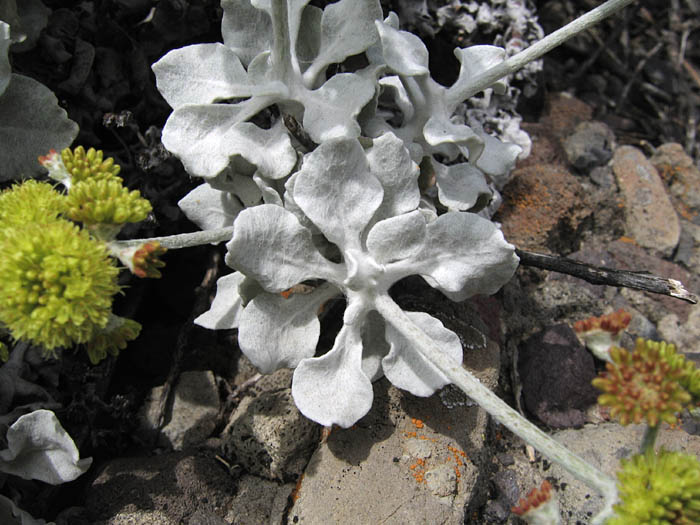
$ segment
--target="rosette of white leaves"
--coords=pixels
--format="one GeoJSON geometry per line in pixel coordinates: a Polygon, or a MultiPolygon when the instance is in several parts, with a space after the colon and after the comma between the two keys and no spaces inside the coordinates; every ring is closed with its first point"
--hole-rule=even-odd
{"type": "MultiPolygon", "coordinates": [[[[443,87],[431,78],[428,66],[428,51],[420,39],[411,33],[399,30],[391,17],[375,23],[380,35],[383,60],[394,75],[382,79],[379,84],[393,98],[402,115],[402,122],[397,127],[378,116],[366,122],[364,131],[374,137],[386,131],[392,131],[407,144],[415,143],[421,147],[416,150],[418,157],[431,156],[440,202],[450,210],[459,211],[472,209],[480,196],[490,194],[484,173],[499,184],[510,171],[521,149],[518,145],[502,142],[484,132],[481,127],[475,128],[454,122],[455,110],[460,103],[475,93],[470,92],[472,79],[505,59],[505,50],[496,46],[482,45],[455,49],[455,54],[461,65],[457,81],[449,88],[443,87]],[[453,160],[461,152],[470,162],[445,167],[432,157],[436,153],[453,160]]],[[[488,88],[502,94],[507,86],[501,79],[488,88]]]]}
{"type": "MultiPolygon", "coordinates": [[[[326,80],[325,71],[330,64],[343,62],[347,57],[361,53],[379,39],[373,22],[382,15],[379,0],[341,0],[322,9],[307,5],[310,0],[223,0],[222,43],[198,44],[171,51],[153,66],[159,91],[174,109],[164,128],[162,138],[164,146],[180,158],[190,174],[205,177],[215,177],[231,167],[231,158],[242,153],[254,133],[245,121],[273,103],[300,121],[313,140],[318,142],[337,137],[357,137],[361,130],[354,118],[375,94],[375,80],[352,73],[339,73],[326,80]]],[[[270,165],[275,166],[274,151],[268,151],[270,165]]]]}
{"type": "MultiPolygon", "coordinates": [[[[418,169],[400,140],[392,134],[384,134],[365,151],[356,139],[339,139],[324,143],[305,157],[302,170],[293,175],[292,196],[298,210],[342,253],[342,261],[335,263],[323,256],[312,239],[312,231],[301,223],[295,213],[277,205],[264,205],[246,209],[238,215],[225,262],[265,289],[252,298],[237,318],[240,348],[262,372],[269,373],[281,367],[296,368],[291,392],[301,412],[319,424],[349,427],[369,411],[373,396],[371,382],[384,374],[395,386],[426,397],[449,382],[445,376],[376,312],[375,300],[387,298],[390,286],[408,275],[419,275],[453,300],[462,300],[477,293],[494,294],[512,275],[519,260],[496,225],[471,213],[450,212],[440,216],[419,208],[418,169]],[[348,299],[343,324],[332,349],[323,356],[314,357],[320,329],[317,313],[324,302],[341,291],[348,299]],[[310,278],[327,281],[308,294],[293,294],[287,298],[280,293],[310,278]]],[[[408,312],[410,319],[440,344],[449,358],[461,364],[462,352],[458,337],[427,313],[408,312]]],[[[220,303],[215,303],[214,310],[231,313],[220,303]]],[[[225,284],[235,286],[237,276],[225,284]]],[[[207,323],[217,324],[213,314],[207,323]]]]}

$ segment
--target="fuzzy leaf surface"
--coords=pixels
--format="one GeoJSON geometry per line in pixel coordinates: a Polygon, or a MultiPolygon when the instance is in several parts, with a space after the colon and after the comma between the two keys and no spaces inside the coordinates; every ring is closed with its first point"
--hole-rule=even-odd
{"type": "Polygon", "coordinates": [[[325,426],[338,425],[344,428],[352,426],[370,410],[373,399],[372,383],[362,370],[362,339],[357,325],[344,325],[339,333],[331,350],[321,357],[302,360],[295,370],[292,385],[292,395],[299,410],[307,417],[325,426]]]}
{"type": "Polygon", "coordinates": [[[258,295],[246,306],[241,315],[238,339],[241,350],[262,373],[271,373],[280,368],[295,368],[302,359],[313,357],[321,330],[318,318],[318,311],[322,303],[338,293],[336,289],[327,283],[307,294],[293,294],[286,298],[278,294],[265,293],[258,295]]]}
{"type": "Polygon", "coordinates": [[[188,219],[198,225],[202,230],[217,229],[232,226],[236,217],[244,207],[236,196],[230,193],[212,188],[209,184],[204,183],[195,188],[179,201],[178,205],[188,219]]]}
{"type": "Polygon", "coordinates": [[[239,292],[239,287],[245,276],[239,272],[234,273],[220,277],[217,281],[217,291],[209,310],[198,316],[193,322],[199,326],[213,330],[218,329],[230,329],[237,328],[239,324],[241,314],[243,309],[242,302],[239,292]]]}
{"type": "Polygon", "coordinates": [[[52,411],[40,409],[20,417],[7,431],[7,440],[8,448],[0,451],[0,471],[19,476],[24,479],[36,479],[54,485],[72,481],[87,471],[92,462],[91,458],[79,459],[79,452],[72,439],[61,425],[52,411]]]}
{"type": "MultiPolygon", "coordinates": [[[[419,397],[427,397],[433,394],[437,390],[451,382],[417,350],[412,343],[387,322],[386,331],[386,338],[390,345],[390,353],[381,361],[385,376],[397,387],[406,390],[419,397]]],[[[461,364],[463,355],[460,339],[455,333],[448,329],[437,319],[424,312],[406,312],[407,316],[433,340],[437,343],[445,354],[457,364],[461,364]]]]}
{"type": "Polygon", "coordinates": [[[70,145],[78,133],[78,125],[67,118],[66,111],[59,106],[57,98],[48,88],[31,78],[13,73],[11,79],[0,99],[0,164],[3,168],[0,172],[0,181],[5,181],[38,176],[45,171],[37,161],[38,156],[47,154],[50,149],[60,150],[70,145]]]}
{"type": "Polygon", "coordinates": [[[321,255],[313,243],[310,231],[302,226],[292,213],[276,205],[265,204],[242,211],[236,220],[233,238],[227,245],[226,264],[253,278],[268,292],[278,293],[306,280],[317,278],[332,280],[338,278],[336,266],[321,255]]]}

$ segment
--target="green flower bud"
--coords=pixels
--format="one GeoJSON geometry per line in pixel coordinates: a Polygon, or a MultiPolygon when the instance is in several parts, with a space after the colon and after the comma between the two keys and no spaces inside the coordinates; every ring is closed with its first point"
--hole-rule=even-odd
{"type": "Polygon", "coordinates": [[[73,184],[87,180],[96,180],[117,179],[121,181],[121,178],[117,177],[120,171],[120,166],[114,163],[114,159],[110,157],[105,160],[103,157],[103,151],[90,148],[87,152],[81,145],[71,151],[69,147],[61,151],[61,159],[66,169],[71,176],[73,184]]]}
{"type": "Polygon", "coordinates": [[[121,224],[144,220],[152,209],[151,205],[146,199],[142,198],[138,190],[130,191],[122,185],[121,180],[113,179],[107,179],[95,180],[91,179],[75,184],[71,189],[67,197],[67,209],[66,216],[73,220],[87,225],[98,224],[121,224]]]}
{"type": "Polygon", "coordinates": [[[662,342],[645,341],[647,346],[652,346],[657,349],[660,355],[670,366],[672,370],[680,372],[679,382],[684,389],[690,393],[693,398],[693,402],[697,404],[700,403],[700,371],[694,362],[687,359],[686,356],[677,352],[675,345],[662,342]]]}
{"type": "Polygon", "coordinates": [[[120,290],[116,280],[118,273],[105,245],[91,238],[89,234],[70,222],[60,219],[43,224],[27,224],[6,230],[0,241],[0,322],[4,323],[15,339],[23,339],[42,346],[49,351],[59,347],[88,342],[98,330],[106,326],[110,315],[113,295],[120,290]]]}
{"type": "Polygon", "coordinates": [[[4,229],[10,227],[33,223],[44,223],[55,220],[57,216],[65,211],[66,207],[65,195],[55,191],[50,184],[33,180],[29,180],[20,184],[15,184],[10,189],[0,192],[0,223],[4,229]]]}
{"type": "Polygon", "coordinates": [[[92,339],[87,343],[86,348],[91,363],[96,365],[101,361],[106,358],[108,354],[117,356],[120,350],[126,348],[127,342],[135,339],[139,334],[141,329],[141,325],[135,321],[117,316],[111,315],[107,324],[105,327],[96,331],[92,339]]]}
{"type": "Polygon", "coordinates": [[[616,515],[607,521],[607,525],[650,524],[667,524],[688,525],[700,523],[700,461],[694,455],[662,450],[658,454],[651,450],[623,461],[621,470],[617,473],[620,502],[614,508],[616,515]]]}

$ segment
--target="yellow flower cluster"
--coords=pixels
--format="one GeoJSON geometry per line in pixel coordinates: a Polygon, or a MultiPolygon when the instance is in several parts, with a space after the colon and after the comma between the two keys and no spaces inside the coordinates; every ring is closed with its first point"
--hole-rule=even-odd
{"type": "MultiPolygon", "coordinates": [[[[61,182],[68,190],[67,194],[59,193],[48,183],[31,180],[0,192],[0,321],[15,339],[22,339],[43,347],[50,356],[58,348],[84,343],[91,361],[97,363],[109,354],[115,355],[137,336],[141,326],[134,321],[115,316],[111,313],[113,297],[121,289],[116,280],[119,272],[107,242],[115,237],[123,223],[143,220],[151,210],[151,204],[141,197],[139,191],[129,191],[118,176],[121,168],[110,158],[105,160],[101,151],[79,147],[74,150],[66,149],[59,154],[53,151],[39,160],[49,171],[51,177],[61,182]],[[80,228],[75,222],[82,223],[85,229],[80,228]]],[[[163,250],[157,250],[148,262],[153,266],[163,266],[156,258],[163,250]]]]}
{"type": "Polygon", "coordinates": [[[60,157],[67,172],[69,173],[74,184],[88,180],[122,179],[116,176],[120,173],[120,166],[114,163],[114,159],[110,157],[104,160],[102,151],[91,148],[86,152],[82,146],[79,146],[73,150],[66,148],[61,151],[60,157]]]}
{"type": "Polygon", "coordinates": [[[620,502],[614,507],[616,514],[606,524],[611,525],[650,524],[681,524],[688,525],[700,523],[700,462],[695,455],[663,450],[657,453],[652,450],[622,461],[622,468],[618,473],[620,502]]]}
{"type": "Polygon", "coordinates": [[[144,220],[153,208],[146,199],[142,198],[138,190],[130,191],[122,185],[121,180],[117,178],[109,179],[89,179],[78,183],[72,186],[67,197],[67,209],[66,214],[70,219],[87,225],[104,224],[123,224],[129,222],[138,222],[144,220]]]}
{"type": "Polygon", "coordinates": [[[650,341],[638,338],[633,352],[614,346],[610,350],[611,363],[606,364],[606,371],[593,380],[593,386],[603,391],[598,400],[599,404],[611,407],[611,414],[623,425],[645,421],[651,426],[657,426],[661,420],[674,425],[680,411],[691,404],[693,397],[688,389],[697,387],[698,376],[695,365],[676,354],[675,346],[662,342],[650,341]]]}
{"type": "Polygon", "coordinates": [[[0,287],[0,321],[6,325],[15,339],[24,339],[40,345],[51,352],[56,348],[89,341],[97,331],[106,325],[111,311],[112,297],[119,289],[116,280],[118,272],[105,245],[91,238],[88,233],[69,221],[58,219],[44,223],[28,223],[4,229],[0,241],[0,273],[3,277],[0,287]]]}

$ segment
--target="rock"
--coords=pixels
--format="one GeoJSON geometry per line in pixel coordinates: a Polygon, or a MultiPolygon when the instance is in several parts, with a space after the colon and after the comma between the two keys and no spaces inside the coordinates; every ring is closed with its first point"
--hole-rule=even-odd
{"type": "Polygon", "coordinates": [[[567,93],[558,93],[548,98],[548,104],[547,113],[541,118],[541,123],[550,130],[550,133],[555,136],[562,137],[570,135],[581,122],[589,121],[592,117],[593,111],[589,105],[567,93]]]}
{"type": "Polygon", "coordinates": [[[273,525],[288,523],[286,519],[288,501],[293,492],[295,487],[294,483],[281,484],[277,482],[264,479],[251,475],[245,475],[238,481],[236,495],[230,506],[226,519],[228,524],[235,525],[268,524],[273,525]]]}
{"type": "Polygon", "coordinates": [[[502,229],[506,239],[522,249],[555,253],[569,253],[577,248],[579,229],[590,212],[586,197],[580,182],[564,167],[551,164],[538,164],[516,169],[511,180],[503,189],[504,203],[494,219],[502,224],[502,229]]]}
{"type": "MultiPolygon", "coordinates": [[[[288,518],[288,523],[381,523],[388,524],[422,523],[465,524],[467,503],[485,495],[486,484],[478,483],[480,467],[488,450],[484,437],[488,418],[485,412],[451,387],[445,387],[451,394],[419,398],[396,389],[384,378],[374,383],[374,403],[369,413],[350,429],[333,429],[311,458],[296,494],[297,498],[288,518]]],[[[494,298],[481,298],[459,303],[450,302],[420,279],[410,278],[399,283],[392,292],[403,309],[427,311],[460,336],[464,350],[464,366],[491,390],[497,386],[500,350],[493,337],[500,339],[500,311],[494,298]]]]}
{"type": "Polygon", "coordinates": [[[564,140],[563,146],[570,165],[581,172],[588,173],[593,167],[605,165],[612,157],[612,152],[614,148],[614,134],[606,124],[596,121],[586,121],[577,125],[573,133],[564,140]]]}
{"type": "Polygon", "coordinates": [[[662,179],[667,186],[679,214],[687,220],[692,221],[697,217],[700,211],[700,171],[691,157],[687,155],[680,144],[674,143],[668,143],[660,146],[655,152],[650,161],[657,169],[662,179]]]}
{"type": "MultiPolygon", "coordinates": [[[[436,394],[424,399],[400,392],[383,378],[374,384],[374,402],[372,410],[351,429],[334,429],[313,455],[300,484],[296,501],[289,516],[289,523],[379,523],[390,524],[423,523],[464,524],[466,505],[483,486],[476,486],[479,472],[478,464],[485,450],[484,436],[487,422],[487,415],[477,407],[460,406],[447,409],[436,394]]],[[[489,348],[490,352],[497,361],[497,348],[489,348]]],[[[494,380],[498,369],[490,367],[494,380]]]]}
{"type": "MultiPolygon", "coordinates": [[[[507,469],[514,472],[520,488],[521,497],[546,479],[555,487],[554,494],[558,499],[563,523],[572,523],[588,524],[591,518],[602,506],[602,499],[595,490],[582,483],[562,468],[537,453],[535,462],[531,460],[524,451],[523,442],[514,436],[509,446],[516,463],[507,469]]],[[[587,425],[581,429],[568,429],[553,433],[555,439],[598,469],[614,478],[621,460],[639,451],[644,425],[629,425],[624,427],[614,423],[604,423],[599,425],[587,425]]],[[[657,446],[696,455],[700,455],[700,437],[690,435],[678,430],[671,430],[665,425],[661,428],[657,441],[657,446]]]]}
{"type": "Polygon", "coordinates": [[[214,458],[213,452],[186,451],[167,453],[158,456],[121,458],[113,460],[104,465],[95,479],[86,490],[85,502],[90,522],[97,525],[154,524],[165,525],[187,523],[190,516],[197,512],[226,520],[235,496],[235,483],[221,463],[214,458]]]}
{"type": "Polygon", "coordinates": [[[596,374],[593,357],[581,344],[569,325],[561,324],[547,328],[528,339],[520,348],[518,359],[518,371],[521,384],[523,401],[527,410],[549,426],[556,428],[581,427],[585,421],[585,410],[596,401],[598,393],[591,383],[596,374]]]}
{"type": "MultiPolygon", "coordinates": [[[[566,430],[555,433],[552,437],[608,475],[614,476],[619,468],[620,460],[638,452],[644,430],[644,425],[629,425],[625,427],[613,423],[587,427],[578,431],[566,430]]],[[[576,479],[559,465],[553,464],[546,474],[558,479],[559,489],[557,493],[563,508],[568,508],[575,512],[575,516],[584,516],[599,509],[602,499],[595,491],[576,479]]],[[[664,426],[656,439],[656,448],[664,448],[696,455],[700,455],[700,437],[692,436],[682,432],[672,430],[664,426]]]]}
{"type": "Polygon", "coordinates": [[[592,181],[597,185],[602,188],[607,189],[611,189],[615,188],[615,180],[611,167],[607,166],[601,166],[595,167],[589,172],[589,176],[592,181]]]}
{"type": "Polygon", "coordinates": [[[612,163],[613,170],[621,193],[628,235],[640,246],[656,250],[667,256],[671,255],[679,241],[680,233],[680,223],[663,183],[656,170],[640,150],[630,146],[620,146],[615,152],[612,163]]]}
{"type": "MultiPolygon", "coordinates": [[[[220,405],[218,390],[214,376],[211,371],[188,371],[181,374],[174,389],[172,407],[168,409],[166,417],[166,424],[159,433],[158,442],[163,446],[169,446],[176,450],[180,450],[197,444],[209,437],[215,428],[220,405]]],[[[142,429],[148,433],[157,431],[158,408],[163,389],[163,386],[152,389],[147,398],[141,411],[142,429]]]]}
{"type": "Polygon", "coordinates": [[[232,414],[228,423],[221,436],[225,455],[235,459],[246,471],[269,479],[286,480],[297,479],[303,471],[320,437],[320,426],[302,415],[296,407],[292,398],[290,387],[267,391],[254,398],[248,397],[243,400],[232,414]]]}
{"type": "Polygon", "coordinates": [[[681,227],[682,231],[679,246],[674,257],[674,262],[678,262],[682,264],[691,271],[696,274],[700,274],[700,226],[688,221],[681,219],[681,227]]]}
{"type": "Polygon", "coordinates": [[[659,321],[658,326],[659,337],[663,340],[675,344],[679,351],[691,355],[700,356],[700,305],[693,305],[685,322],[681,322],[677,315],[672,313],[665,316],[659,321]]]}

